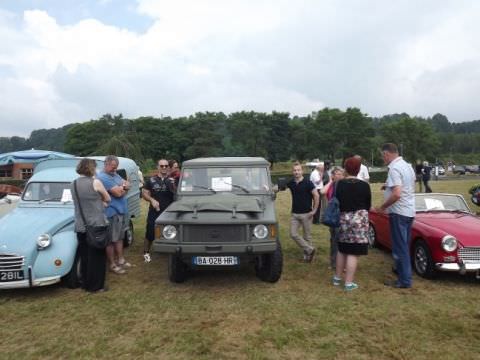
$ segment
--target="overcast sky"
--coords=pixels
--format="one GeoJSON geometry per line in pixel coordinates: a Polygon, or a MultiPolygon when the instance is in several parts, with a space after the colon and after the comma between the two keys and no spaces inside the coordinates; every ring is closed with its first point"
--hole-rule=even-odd
{"type": "Polygon", "coordinates": [[[444,0],[401,1],[367,0],[189,0],[0,0],[0,136],[27,136],[35,129],[59,127],[69,123],[96,119],[105,113],[122,114],[128,118],[148,115],[177,117],[201,111],[287,111],[294,115],[304,115],[325,107],[358,107],[365,113],[374,116],[403,112],[426,117],[439,112],[456,122],[480,119],[480,1],[444,0]]]}

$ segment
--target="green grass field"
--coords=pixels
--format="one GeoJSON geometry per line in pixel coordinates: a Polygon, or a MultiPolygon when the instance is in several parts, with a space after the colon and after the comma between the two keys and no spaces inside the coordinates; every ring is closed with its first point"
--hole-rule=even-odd
{"type": "MultiPolygon", "coordinates": [[[[136,242],[127,254],[128,260],[135,265],[127,275],[108,274],[109,292],[94,295],[57,286],[0,292],[1,338],[0,359],[46,358],[171,359],[444,359],[478,359],[480,355],[480,282],[469,276],[446,274],[433,281],[414,277],[414,289],[398,290],[383,287],[384,278],[390,277],[391,257],[389,253],[373,248],[367,256],[361,258],[357,276],[360,290],[347,294],[329,284],[332,274],[328,267],[328,232],[325,226],[314,226],[314,240],[319,252],[312,264],[300,263],[301,252],[288,235],[290,196],[287,191],[278,195],[277,205],[285,263],[282,279],[276,284],[263,283],[256,278],[252,268],[235,271],[197,273],[184,284],[171,284],[167,278],[166,257],[155,255],[151,264],[142,263],[142,250],[144,218],[136,222],[136,242]]],[[[432,182],[433,190],[440,192],[463,193],[469,203],[467,191],[476,180],[432,182]]],[[[376,183],[373,188],[375,203],[379,204],[381,193],[376,183]]]]}

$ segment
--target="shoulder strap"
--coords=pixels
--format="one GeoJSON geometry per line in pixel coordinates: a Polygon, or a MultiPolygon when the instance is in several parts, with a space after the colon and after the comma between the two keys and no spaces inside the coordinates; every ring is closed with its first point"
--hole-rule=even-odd
{"type": "Polygon", "coordinates": [[[77,201],[80,213],[81,216],[85,226],[87,225],[86,221],[81,204],[81,202],[78,195],[77,180],[74,180],[74,181],[75,197],[77,201]]]}

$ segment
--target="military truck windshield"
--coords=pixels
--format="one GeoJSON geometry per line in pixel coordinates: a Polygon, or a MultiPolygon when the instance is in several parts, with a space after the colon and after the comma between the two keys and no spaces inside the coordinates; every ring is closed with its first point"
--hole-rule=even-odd
{"type": "Polygon", "coordinates": [[[50,201],[63,202],[72,200],[70,188],[70,183],[66,182],[30,182],[26,188],[23,193],[22,199],[26,201],[43,201],[41,202],[50,201]]]}
{"type": "Polygon", "coordinates": [[[265,192],[270,190],[270,181],[268,175],[267,169],[262,167],[207,167],[203,168],[183,168],[179,189],[180,193],[197,192],[207,192],[211,193],[222,192],[228,192],[241,193],[245,194],[259,192],[265,192]]]}

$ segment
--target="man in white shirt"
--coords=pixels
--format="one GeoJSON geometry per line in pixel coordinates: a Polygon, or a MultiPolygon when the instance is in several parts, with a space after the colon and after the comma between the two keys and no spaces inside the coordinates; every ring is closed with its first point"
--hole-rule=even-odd
{"type": "MultiPolygon", "coordinates": [[[[319,195],[320,198],[321,196],[321,190],[324,186],[323,181],[324,167],[324,163],[319,161],[315,169],[311,172],[310,176],[310,180],[314,185],[319,195]]],[[[320,211],[321,206],[319,205],[313,217],[313,224],[320,224],[320,211]]]]}
{"type": "MultiPolygon", "coordinates": [[[[368,168],[362,163],[361,162],[359,173],[357,174],[357,178],[364,181],[368,183],[370,178],[368,168]]],[[[353,157],[360,159],[358,160],[362,161],[362,157],[358,155],[356,155],[353,157]]]]}
{"type": "Polygon", "coordinates": [[[384,202],[377,211],[388,212],[389,216],[390,234],[392,242],[392,253],[395,263],[395,268],[398,275],[398,280],[393,282],[385,282],[385,286],[391,286],[397,288],[411,288],[412,284],[412,275],[410,253],[411,229],[415,215],[415,183],[416,177],[412,166],[405,161],[398,153],[397,145],[390,143],[382,145],[382,153],[384,161],[388,166],[389,170],[387,180],[384,187],[385,191],[384,196],[384,202]]]}

